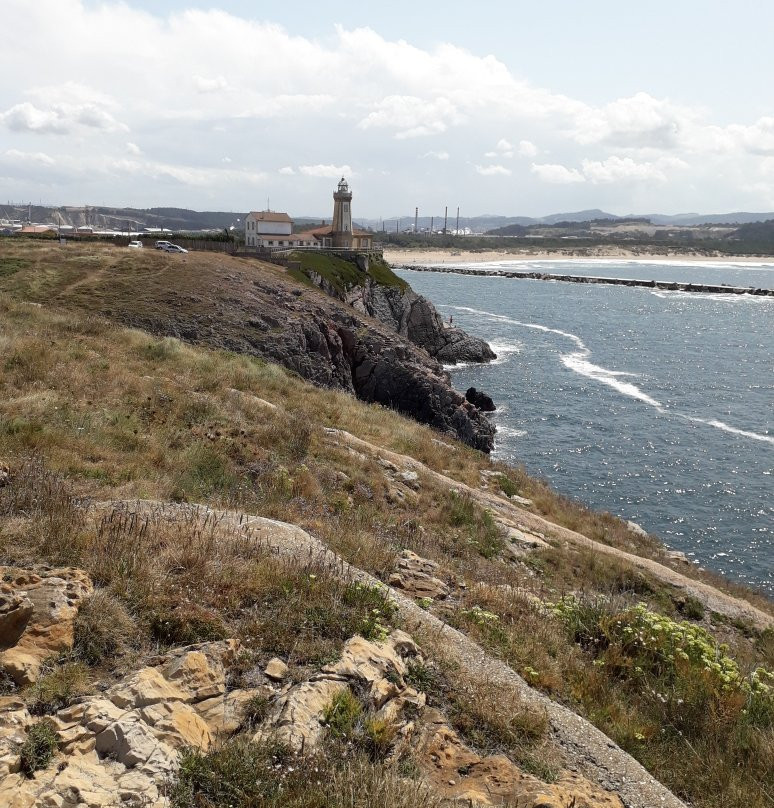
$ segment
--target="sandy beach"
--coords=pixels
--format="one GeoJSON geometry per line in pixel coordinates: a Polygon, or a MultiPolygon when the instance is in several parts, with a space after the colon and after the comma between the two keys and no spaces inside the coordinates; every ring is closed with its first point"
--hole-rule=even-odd
{"type": "Polygon", "coordinates": [[[774,256],[737,256],[722,254],[687,252],[652,252],[627,250],[615,247],[603,247],[593,250],[531,250],[527,249],[513,250],[469,251],[445,249],[397,248],[389,247],[384,250],[384,257],[387,262],[394,265],[407,264],[439,264],[482,263],[527,260],[614,260],[618,259],[630,261],[723,262],[733,263],[774,264],[774,256]]]}

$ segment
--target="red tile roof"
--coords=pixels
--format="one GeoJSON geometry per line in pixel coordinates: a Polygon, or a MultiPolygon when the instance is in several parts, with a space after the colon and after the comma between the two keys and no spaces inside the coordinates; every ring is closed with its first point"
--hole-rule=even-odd
{"type": "Polygon", "coordinates": [[[287,213],[283,212],[265,211],[259,211],[257,212],[251,212],[247,215],[257,220],[272,222],[277,222],[292,223],[292,220],[287,213]]]}

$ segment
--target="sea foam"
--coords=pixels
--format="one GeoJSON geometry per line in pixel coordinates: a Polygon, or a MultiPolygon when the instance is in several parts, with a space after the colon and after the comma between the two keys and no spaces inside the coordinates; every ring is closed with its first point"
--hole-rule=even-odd
{"type": "Polygon", "coordinates": [[[455,310],[468,312],[491,320],[546,333],[551,333],[571,340],[576,346],[577,350],[560,356],[561,363],[568,369],[580,375],[611,387],[621,394],[640,401],[655,408],[660,412],[697,423],[709,426],[734,435],[774,445],[774,436],[752,432],[735,427],[717,419],[697,417],[666,409],[659,401],[650,396],[632,382],[623,380],[623,377],[637,378],[637,374],[621,371],[614,371],[596,365],[589,361],[591,352],[580,337],[574,334],[540,324],[522,322],[506,316],[469,307],[451,306],[455,310]]]}

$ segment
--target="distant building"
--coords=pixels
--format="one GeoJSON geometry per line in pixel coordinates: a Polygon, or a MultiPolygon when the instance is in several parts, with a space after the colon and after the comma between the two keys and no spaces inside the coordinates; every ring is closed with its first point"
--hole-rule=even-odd
{"type": "Polygon", "coordinates": [[[333,195],[334,199],[333,223],[293,234],[293,221],[287,213],[270,211],[250,212],[245,219],[245,245],[249,248],[316,248],[365,250],[373,247],[373,234],[369,232],[353,229],[351,209],[352,193],[343,177],[333,195]]]}
{"type": "Polygon", "coordinates": [[[351,205],[352,195],[346,180],[342,177],[334,194],[334,207],[332,224],[312,229],[303,233],[295,234],[299,238],[313,238],[321,248],[365,250],[373,248],[373,234],[367,231],[353,229],[351,205]]]}
{"type": "Polygon", "coordinates": [[[245,243],[247,247],[277,248],[300,247],[313,247],[318,246],[312,237],[304,237],[304,234],[292,234],[293,221],[286,212],[267,211],[250,212],[245,219],[245,243]]]}
{"type": "Polygon", "coordinates": [[[15,230],[16,233],[25,234],[41,234],[49,232],[56,232],[57,228],[51,225],[26,225],[19,229],[15,230]]]}

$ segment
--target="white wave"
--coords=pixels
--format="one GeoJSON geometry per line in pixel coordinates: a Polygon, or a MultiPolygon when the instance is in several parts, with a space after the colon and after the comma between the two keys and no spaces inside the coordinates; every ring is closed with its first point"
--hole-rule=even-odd
{"type": "Polygon", "coordinates": [[[632,383],[619,381],[619,377],[624,376],[636,377],[636,374],[619,371],[614,371],[597,366],[588,361],[591,352],[579,336],[561,330],[534,323],[526,323],[500,315],[467,307],[453,307],[459,310],[471,312],[488,318],[518,326],[540,331],[546,333],[553,333],[572,340],[578,348],[577,352],[561,356],[561,361],[569,370],[609,386],[626,396],[634,398],[659,409],[663,409],[661,403],[649,396],[632,383]]]}
{"type": "Polygon", "coordinates": [[[527,435],[527,431],[498,424],[497,427],[497,435],[502,435],[503,437],[514,438],[523,437],[527,435]]]}
{"type": "Polygon", "coordinates": [[[693,422],[705,424],[729,433],[768,443],[774,445],[774,436],[765,435],[740,429],[717,419],[705,419],[693,416],[685,416],[675,413],[693,422]]]}
{"type": "Polygon", "coordinates": [[[458,306],[449,306],[448,308],[472,313],[483,316],[489,319],[550,333],[554,333],[572,339],[581,350],[588,351],[588,349],[579,337],[573,334],[539,324],[521,322],[508,317],[470,307],[458,306]]]}
{"type": "Polygon", "coordinates": [[[680,290],[649,290],[651,295],[664,299],[677,298],[691,301],[700,300],[716,302],[740,302],[751,301],[757,303],[771,303],[773,298],[769,296],[759,295],[755,295],[747,293],[740,294],[730,293],[713,293],[691,292],[680,290]]]}
{"type": "MultiPolygon", "coordinates": [[[[649,396],[633,383],[621,381],[620,377],[637,377],[637,374],[620,371],[614,371],[600,367],[588,361],[591,352],[580,337],[571,333],[534,323],[526,323],[504,316],[470,307],[450,306],[450,308],[475,314],[492,320],[547,333],[553,333],[572,340],[578,346],[578,351],[559,357],[566,368],[581,375],[607,385],[624,395],[641,401],[655,408],[662,413],[667,412],[660,402],[649,396]]],[[[710,426],[732,434],[766,443],[774,444],[774,436],[765,435],[740,429],[717,419],[705,419],[669,410],[670,415],[710,426]]],[[[502,431],[508,427],[497,427],[502,431]]]]}
{"type": "Polygon", "coordinates": [[[523,348],[523,343],[517,342],[489,342],[491,348],[498,357],[487,364],[491,365],[499,365],[505,363],[512,355],[520,353],[523,348]]]}
{"type": "Polygon", "coordinates": [[[561,361],[567,368],[587,377],[612,387],[622,394],[641,401],[663,411],[661,403],[649,396],[633,383],[620,381],[618,377],[636,375],[629,373],[611,371],[588,362],[585,355],[579,353],[560,357],[561,361]]]}

